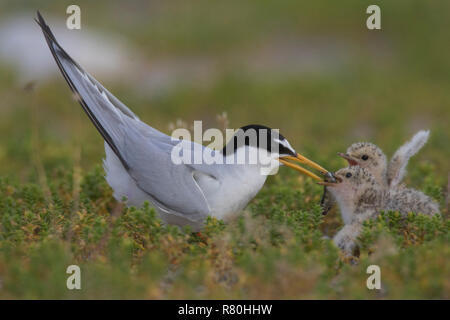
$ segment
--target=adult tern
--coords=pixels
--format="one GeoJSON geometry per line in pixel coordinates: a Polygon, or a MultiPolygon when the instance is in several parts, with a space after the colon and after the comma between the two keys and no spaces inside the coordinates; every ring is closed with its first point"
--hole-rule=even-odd
{"type": "Polygon", "coordinates": [[[211,216],[224,219],[243,209],[262,187],[267,177],[262,171],[262,163],[237,163],[229,158],[247,157],[254,151],[263,152],[279,166],[281,163],[308,175],[317,180],[321,180],[318,176],[302,167],[287,161],[291,160],[310,166],[324,174],[329,173],[324,168],[296,152],[284,137],[267,127],[259,125],[248,125],[237,131],[244,135],[249,132],[256,132],[256,139],[239,139],[236,133],[222,151],[215,151],[193,142],[175,139],[151,127],[143,122],[126,106],[115,97],[68,55],[58,42],[38,11],[36,21],[42,29],[45,39],[56,62],[65,79],[85,112],[104,139],[105,153],[104,165],[107,181],[114,191],[114,197],[120,201],[125,197],[128,205],[141,206],[145,201],[149,201],[157,211],[164,222],[180,226],[190,225],[194,231],[200,230],[206,217],[211,216]],[[183,154],[208,151],[212,155],[222,159],[221,163],[177,163],[172,160],[174,147],[180,148],[183,154]]]}

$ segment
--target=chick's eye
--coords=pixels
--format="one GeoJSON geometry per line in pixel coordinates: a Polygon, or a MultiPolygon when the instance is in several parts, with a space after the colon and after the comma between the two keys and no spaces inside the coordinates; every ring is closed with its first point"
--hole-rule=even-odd
{"type": "Polygon", "coordinates": [[[369,156],[368,158],[368,155],[363,155],[361,158],[363,158],[361,159],[365,161],[368,160],[369,156]]]}
{"type": "Polygon", "coordinates": [[[349,178],[352,177],[352,173],[348,172],[348,174],[347,172],[345,176],[347,177],[345,178],[349,178]]]}

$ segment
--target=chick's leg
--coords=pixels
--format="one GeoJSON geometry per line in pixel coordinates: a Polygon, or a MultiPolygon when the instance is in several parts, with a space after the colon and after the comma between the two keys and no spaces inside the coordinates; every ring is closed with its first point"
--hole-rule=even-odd
{"type": "Polygon", "coordinates": [[[363,225],[364,221],[377,215],[376,211],[371,210],[364,213],[355,215],[349,224],[347,224],[334,236],[333,241],[337,247],[341,249],[345,255],[352,256],[357,244],[357,239],[361,232],[363,225]]]}
{"type": "Polygon", "coordinates": [[[338,248],[340,248],[345,255],[351,256],[356,246],[356,240],[360,233],[362,228],[362,225],[355,223],[351,223],[346,225],[334,236],[333,241],[338,248]]]}

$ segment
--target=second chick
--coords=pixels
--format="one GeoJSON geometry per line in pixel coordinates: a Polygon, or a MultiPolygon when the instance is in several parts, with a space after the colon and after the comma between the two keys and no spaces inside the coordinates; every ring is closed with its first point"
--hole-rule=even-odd
{"type": "Polygon", "coordinates": [[[359,166],[353,166],[341,169],[335,173],[336,182],[321,182],[319,183],[326,186],[338,203],[345,226],[337,233],[333,239],[334,243],[348,255],[352,254],[356,246],[356,241],[361,231],[364,220],[376,217],[382,211],[397,211],[404,215],[410,212],[421,213],[431,215],[439,213],[439,208],[438,204],[422,192],[411,188],[401,187],[388,189],[375,178],[371,172],[366,169],[359,166]]]}

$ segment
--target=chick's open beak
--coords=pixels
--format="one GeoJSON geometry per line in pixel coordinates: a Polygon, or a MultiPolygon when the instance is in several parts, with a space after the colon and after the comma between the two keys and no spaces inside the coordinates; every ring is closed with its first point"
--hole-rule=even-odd
{"type": "Polygon", "coordinates": [[[288,156],[280,157],[278,160],[285,165],[298,171],[309,176],[314,179],[319,181],[323,180],[318,176],[312,172],[300,166],[287,161],[288,160],[296,161],[297,162],[301,163],[318,170],[324,175],[328,173],[328,171],[316,163],[301,155],[297,153],[296,157],[292,156],[288,156]]]}
{"type": "Polygon", "coordinates": [[[338,184],[342,182],[342,178],[341,178],[337,176],[333,176],[335,179],[335,181],[321,181],[317,182],[317,184],[330,187],[336,186],[338,184]]]}
{"type": "Polygon", "coordinates": [[[358,161],[354,158],[352,157],[348,154],[346,154],[339,152],[338,155],[348,161],[349,165],[352,166],[358,165],[358,161]]]}

